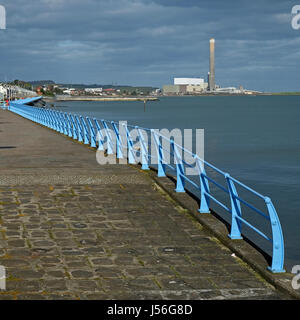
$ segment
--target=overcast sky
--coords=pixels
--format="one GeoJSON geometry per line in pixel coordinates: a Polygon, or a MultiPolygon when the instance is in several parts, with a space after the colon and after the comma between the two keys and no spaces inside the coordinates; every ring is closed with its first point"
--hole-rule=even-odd
{"type": "Polygon", "coordinates": [[[222,86],[237,86],[242,85],[247,88],[265,91],[300,91],[300,30],[294,30],[291,26],[291,8],[300,1],[278,0],[138,0],[0,0],[0,4],[6,6],[7,16],[7,30],[0,30],[0,80],[8,79],[35,80],[51,79],[57,82],[142,85],[157,86],[173,82],[173,77],[199,77],[206,78],[209,66],[209,39],[213,36],[216,40],[216,83],[222,86]]]}

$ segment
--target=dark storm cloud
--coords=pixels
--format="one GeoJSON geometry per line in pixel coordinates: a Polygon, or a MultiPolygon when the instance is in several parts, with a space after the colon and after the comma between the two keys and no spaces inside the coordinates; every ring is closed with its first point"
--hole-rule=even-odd
{"type": "Polygon", "coordinates": [[[206,77],[208,66],[208,41],[210,37],[216,38],[216,73],[217,81],[221,86],[240,85],[260,90],[297,90],[299,81],[300,31],[296,31],[291,28],[291,9],[295,2],[281,0],[237,1],[165,0],[84,0],[50,0],[2,1],[7,10],[7,30],[1,30],[0,53],[1,62],[0,78],[43,79],[52,79],[59,82],[87,82],[152,85],[160,86],[171,81],[173,76],[197,76],[206,77]]]}

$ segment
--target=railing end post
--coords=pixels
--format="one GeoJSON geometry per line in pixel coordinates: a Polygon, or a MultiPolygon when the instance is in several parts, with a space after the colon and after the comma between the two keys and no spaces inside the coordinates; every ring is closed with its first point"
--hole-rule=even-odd
{"type": "Polygon", "coordinates": [[[150,169],[148,165],[149,164],[144,164],[146,163],[142,164],[141,170],[142,169],[144,171],[149,171],[150,169]]]}
{"type": "Polygon", "coordinates": [[[280,273],[284,273],[287,271],[283,268],[278,268],[278,269],[270,267],[267,267],[267,271],[268,270],[272,273],[277,273],[275,274],[280,273]]]}
{"type": "Polygon", "coordinates": [[[232,240],[241,240],[244,238],[239,234],[236,235],[232,234],[228,234],[228,237],[232,240]]]}
{"type": "Polygon", "coordinates": [[[200,209],[202,208],[198,209],[198,212],[202,214],[210,214],[211,212],[208,208],[207,210],[205,209],[200,209]]]}

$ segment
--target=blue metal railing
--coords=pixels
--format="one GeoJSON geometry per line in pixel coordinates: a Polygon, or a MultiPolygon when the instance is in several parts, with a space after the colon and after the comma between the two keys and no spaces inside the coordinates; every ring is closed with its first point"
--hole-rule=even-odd
{"type": "Polygon", "coordinates": [[[165,177],[168,172],[176,176],[176,192],[185,192],[187,183],[193,187],[196,195],[200,200],[199,213],[210,213],[210,207],[211,201],[221,207],[227,212],[231,214],[231,225],[229,237],[234,240],[242,238],[242,226],[246,226],[267,241],[272,244],[272,262],[268,269],[274,273],[284,272],[284,240],[280,222],[276,211],[271,199],[262,195],[214,166],[176,143],[171,139],[164,136],[155,130],[136,126],[127,125],[126,123],[86,118],[73,114],[50,109],[33,107],[11,101],[8,109],[17,114],[52,129],[101,151],[106,150],[107,154],[115,154],[118,159],[127,158],[129,163],[134,164],[140,162],[143,170],[148,170],[155,161],[158,177],[165,177]],[[242,216],[242,205],[264,218],[270,224],[272,236],[268,236],[257,227],[253,225],[242,216]],[[248,191],[256,198],[263,200],[268,213],[266,213],[257,208],[239,195],[237,191],[237,187],[248,191]],[[189,155],[194,159],[198,182],[189,178],[185,172],[187,167],[194,167],[183,159],[182,152],[189,155]],[[226,195],[230,205],[227,205],[217,198],[219,193],[213,192],[213,188],[221,191],[226,195]],[[208,174],[208,170],[223,178],[225,186],[219,183],[208,174]],[[163,141],[168,142],[171,146],[170,150],[165,149],[163,141]],[[167,155],[173,157],[174,164],[166,160],[167,155]],[[149,144],[151,138],[155,148],[150,148],[149,144]],[[131,138],[134,131],[135,139],[131,138]],[[116,138],[114,142],[113,132],[116,138]]]}

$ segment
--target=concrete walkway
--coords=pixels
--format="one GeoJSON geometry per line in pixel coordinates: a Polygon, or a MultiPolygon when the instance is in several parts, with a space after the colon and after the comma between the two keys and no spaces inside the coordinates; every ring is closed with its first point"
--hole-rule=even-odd
{"type": "Polygon", "coordinates": [[[0,265],[5,266],[7,275],[6,291],[0,291],[0,299],[227,299],[286,299],[237,258],[194,219],[171,202],[156,186],[150,177],[127,165],[98,165],[94,151],[57,133],[33,123],[7,111],[0,110],[0,265]]]}

